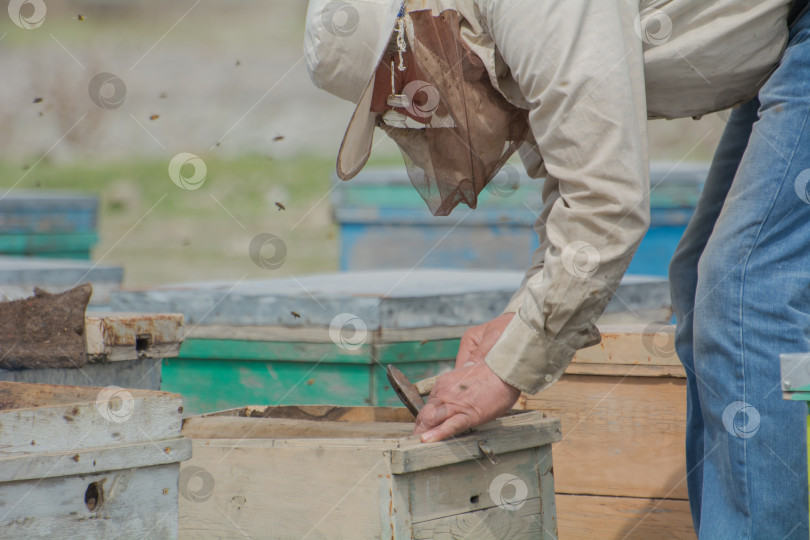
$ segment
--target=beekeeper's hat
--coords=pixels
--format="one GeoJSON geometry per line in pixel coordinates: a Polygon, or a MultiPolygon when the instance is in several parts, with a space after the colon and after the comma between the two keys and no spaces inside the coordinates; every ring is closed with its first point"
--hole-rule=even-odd
{"type": "Polygon", "coordinates": [[[357,104],[341,144],[337,160],[337,174],[342,179],[347,180],[355,176],[365,164],[370,154],[376,117],[370,110],[374,84],[374,74],[381,58],[387,47],[398,17],[404,10],[403,0],[311,0],[307,11],[304,47],[308,71],[315,85],[341,98],[357,104]]]}

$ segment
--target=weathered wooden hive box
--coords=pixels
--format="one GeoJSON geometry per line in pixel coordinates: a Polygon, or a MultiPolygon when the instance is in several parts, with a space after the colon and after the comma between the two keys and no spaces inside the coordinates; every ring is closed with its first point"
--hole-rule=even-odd
{"type": "Polygon", "coordinates": [[[184,336],[183,314],[172,314],[88,312],[85,318],[85,335],[87,347],[87,362],[83,367],[40,368],[13,370],[0,369],[0,381],[92,386],[115,386],[153,390],[161,390],[161,371],[163,359],[177,356],[184,336]]]}
{"type": "Polygon", "coordinates": [[[97,196],[67,191],[36,191],[12,190],[0,193],[0,253],[10,255],[23,255],[67,259],[90,259],[90,252],[98,241],[97,224],[98,200],[97,196]]]}
{"type": "Polygon", "coordinates": [[[578,352],[565,374],[554,386],[539,394],[521,396],[518,408],[535,409],[560,418],[564,437],[555,447],[555,470],[560,538],[575,540],[650,540],[695,539],[688,503],[685,456],[686,388],[685,372],[674,350],[674,326],[661,323],[645,325],[600,326],[602,343],[578,352]]]}
{"type": "Polygon", "coordinates": [[[176,538],[179,462],[191,456],[191,443],[180,435],[182,402],[179,395],[152,391],[0,382],[0,536],[5,539],[71,538],[96,539],[176,538]]]}
{"type": "Polygon", "coordinates": [[[272,407],[248,407],[188,418],[184,422],[183,435],[193,440],[193,458],[181,465],[179,538],[351,539],[557,539],[551,443],[560,440],[560,423],[537,412],[506,417],[449,441],[423,445],[413,434],[413,417],[403,408],[272,407]],[[494,455],[495,464],[483,454],[484,450],[494,455]]]}
{"type": "Polygon", "coordinates": [[[59,293],[72,288],[81,283],[90,283],[93,287],[93,293],[90,300],[90,308],[98,310],[105,308],[108,304],[111,291],[120,289],[123,279],[123,267],[106,265],[84,261],[30,257],[0,256],[0,300],[4,301],[30,297],[34,286],[51,293],[59,293]]]}
{"type": "MultiPolygon", "coordinates": [[[[113,292],[112,307],[117,310],[183,313],[190,330],[177,358],[163,362],[163,389],[184,394],[187,412],[196,414],[255,403],[306,404],[397,406],[400,402],[386,381],[385,364],[394,363],[413,381],[453,367],[461,336],[470,325],[479,324],[499,315],[522,281],[522,272],[417,269],[329,274],[260,281],[194,283],[143,290],[113,292]]],[[[668,284],[663,278],[626,277],[606,311],[605,320],[671,316],[668,284]]]]}

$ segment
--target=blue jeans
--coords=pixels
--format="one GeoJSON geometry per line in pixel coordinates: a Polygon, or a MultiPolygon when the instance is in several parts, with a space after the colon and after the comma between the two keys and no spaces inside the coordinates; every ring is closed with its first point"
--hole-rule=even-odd
{"type": "Polygon", "coordinates": [[[700,539],[808,539],[807,404],[783,400],[780,384],[779,354],[810,351],[810,14],[806,14],[792,27],[790,41],[781,63],[755,99],[732,112],[714,158],[703,194],[670,265],[671,294],[677,320],[676,349],[687,373],[687,429],[686,438],[687,482],[694,525],[700,539]]]}

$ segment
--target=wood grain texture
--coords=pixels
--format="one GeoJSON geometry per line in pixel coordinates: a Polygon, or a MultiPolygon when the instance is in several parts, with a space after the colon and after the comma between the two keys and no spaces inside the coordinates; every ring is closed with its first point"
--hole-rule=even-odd
{"type": "Polygon", "coordinates": [[[686,378],[686,373],[682,365],[651,365],[629,364],[608,364],[586,363],[575,363],[571,362],[565,372],[566,374],[589,375],[596,375],[618,377],[628,376],[643,377],[669,377],[686,378]]]}
{"type": "Polygon", "coordinates": [[[684,379],[653,377],[613,377],[565,374],[554,386],[539,394],[522,398],[525,409],[538,410],[561,419],[563,438],[554,448],[557,493],[687,499],[684,449],[686,396],[684,379]]]}
{"type": "Polygon", "coordinates": [[[659,323],[644,324],[599,325],[602,336],[602,343],[577,351],[572,363],[600,364],[645,365],[660,365],[679,366],[680,362],[675,351],[674,342],[674,325],[659,323]]]}
{"type": "Polygon", "coordinates": [[[658,499],[564,495],[558,494],[556,500],[558,511],[559,535],[562,540],[696,540],[689,508],[687,501],[658,499]]]}
{"type": "Polygon", "coordinates": [[[381,490],[391,490],[386,463],[385,449],[301,447],[274,448],[273,441],[264,441],[264,445],[221,447],[206,445],[204,441],[194,441],[193,458],[183,464],[183,470],[195,471],[193,484],[192,476],[181,472],[181,496],[179,502],[179,537],[188,539],[209,538],[271,537],[277,539],[380,539],[383,526],[377,504],[381,490]]]}
{"type": "Polygon", "coordinates": [[[51,540],[59,538],[84,539],[162,539],[170,540],[177,537],[178,497],[177,481],[179,464],[174,463],[151,467],[126,469],[96,474],[54,477],[0,485],[0,536],[5,539],[21,540],[40,539],[51,540]],[[90,483],[94,482],[101,486],[103,496],[101,505],[91,511],[85,503],[85,494],[90,483]]]}
{"type": "MultiPolygon", "coordinates": [[[[516,505],[524,499],[535,499],[540,497],[540,486],[536,479],[550,472],[551,460],[549,447],[543,447],[539,452],[536,448],[500,455],[497,465],[486,460],[466,461],[433,469],[418,471],[408,476],[410,498],[409,505],[413,522],[418,523],[443,517],[483,510],[504,504],[500,498],[494,500],[489,489],[495,478],[502,474],[512,475],[515,482],[526,488],[525,496],[522,492],[516,505]]],[[[511,493],[516,493],[513,485],[511,493]]],[[[506,487],[501,491],[509,491],[506,487]]]]}
{"type": "Polygon", "coordinates": [[[505,417],[479,427],[471,433],[453,438],[451,445],[445,442],[402,445],[391,450],[391,470],[396,474],[400,474],[438,467],[467,460],[484,458],[478,444],[485,440],[496,456],[506,453],[550,444],[559,441],[561,437],[559,420],[555,418],[542,418],[541,414],[533,415],[520,414],[513,417],[505,417]]]}
{"type": "Polygon", "coordinates": [[[180,432],[182,400],[179,395],[145,390],[65,386],[0,382],[0,456],[53,452],[63,452],[67,449],[93,448],[178,438],[180,432]]]}
{"type": "Polygon", "coordinates": [[[80,447],[75,448],[65,447],[66,452],[0,457],[0,482],[5,482],[40,479],[56,475],[63,476],[72,476],[174,463],[191,458],[191,442],[186,438],[178,438],[159,441],[151,441],[134,444],[87,449],[80,447]]]}
{"type": "Polygon", "coordinates": [[[182,433],[193,440],[193,458],[183,464],[180,476],[180,538],[266,537],[271,529],[273,538],[411,539],[418,530],[420,537],[456,538],[461,533],[473,538],[492,538],[493,531],[511,538],[557,538],[550,442],[558,437],[558,423],[532,411],[500,419],[467,436],[439,443],[422,444],[411,433],[413,423],[367,422],[368,410],[360,411],[355,421],[320,421],[261,417],[274,409],[249,408],[262,416],[250,417],[247,409],[187,419],[182,433]],[[396,475],[393,455],[405,448],[414,470],[396,475]],[[499,462],[493,465],[481,453],[476,443],[486,437],[499,455],[499,462]],[[534,439],[526,434],[530,428],[546,434],[543,442],[537,446],[526,445],[534,439]],[[384,425],[395,434],[402,424],[408,429],[399,436],[385,439],[384,425]],[[520,496],[514,513],[505,507],[516,502],[520,496]],[[548,530],[555,535],[538,536],[537,532],[548,530]],[[479,533],[472,529],[484,519],[479,533]]]}
{"type": "Polygon", "coordinates": [[[433,520],[415,524],[413,534],[414,540],[491,540],[495,539],[524,540],[556,540],[557,534],[543,528],[540,498],[531,498],[526,500],[524,505],[518,511],[510,511],[500,507],[495,507],[482,510],[439,518],[433,520]]]}

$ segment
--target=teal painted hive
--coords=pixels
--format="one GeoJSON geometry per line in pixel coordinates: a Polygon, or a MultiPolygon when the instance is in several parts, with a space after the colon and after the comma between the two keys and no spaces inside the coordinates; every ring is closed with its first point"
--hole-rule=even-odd
{"type": "Polygon", "coordinates": [[[0,193],[0,254],[8,255],[45,257],[67,259],[90,259],[91,251],[98,241],[97,226],[98,200],[96,196],[64,191],[28,191],[14,190],[0,193]]]}
{"type": "MultiPolygon", "coordinates": [[[[178,357],[163,361],[163,389],[183,394],[188,415],[259,403],[286,405],[399,406],[399,401],[385,379],[385,365],[395,363],[410,379],[419,379],[452,368],[461,335],[471,325],[482,323],[498,315],[522,280],[521,272],[454,270],[393,270],[370,272],[352,272],[263,281],[196,283],[134,291],[120,291],[112,294],[112,308],[119,311],[184,313],[188,331],[178,357]]],[[[667,282],[659,278],[627,277],[606,310],[606,317],[626,317],[628,308],[651,319],[667,320],[671,314],[667,282]]]]}
{"type": "MultiPolygon", "coordinates": [[[[460,205],[448,216],[432,216],[418,193],[411,184],[403,167],[367,168],[350,182],[336,180],[332,194],[333,217],[340,230],[340,270],[362,270],[412,267],[515,270],[528,267],[532,253],[539,245],[533,226],[542,209],[542,180],[530,179],[520,167],[508,163],[480,195],[476,210],[460,205]]],[[[651,225],[630,266],[628,273],[666,277],[669,262],[697,203],[709,167],[705,164],[675,164],[660,162],[651,164],[651,225]]]]}

